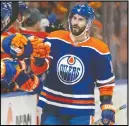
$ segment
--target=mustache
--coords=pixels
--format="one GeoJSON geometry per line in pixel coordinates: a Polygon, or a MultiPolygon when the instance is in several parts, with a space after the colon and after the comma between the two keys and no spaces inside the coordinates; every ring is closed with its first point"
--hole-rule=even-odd
{"type": "Polygon", "coordinates": [[[73,25],[72,28],[78,28],[79,29],[78,25],[73,25]]]}

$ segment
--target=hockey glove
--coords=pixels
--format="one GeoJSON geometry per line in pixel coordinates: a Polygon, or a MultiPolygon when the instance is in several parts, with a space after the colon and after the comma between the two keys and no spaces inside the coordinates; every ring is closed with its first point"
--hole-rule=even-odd
{"type": "Polygon", "coordinates": [[[23,54],[25,50],[25,46],[27,45],[28,41],[26,37],[24,35],[20,34],[16,34],[16,35],[12,40],[11,44],[11,48],[15,50],[13,51],[16,51],[17,54],[15,55],[19,56],[23,55],[23,54]]]}
{"type": "Polygon", "coordinates": [[[33,57],[36,58],[34,57],[39,58],[45,58],[49,56],[50,51],[50,47],[48,43],[43,43],[42,40],[40,40],[33,42],[32,40],[33,50],[32,57],[33,57]]]}
{"type": "Polygon", "coordinates": [[[46,42],[47,43],[43,43],[33,44],[36,46],[33,46],[33,52],[31,56],[31,68],[34,73],[34,74],[38,75],[41,74],[46,71],[49,67],[49,60],[50,46],[51,46],[50,43],[46,42]]]}
{"type": "Polygon", "coordinates": [[[16,75],[17,74],[22,70],[19,64],[19,62],[14,60],[10,58],[4,58],[6,59],[2,59],[1,62],[1,79],[2,79],[8,83],[10,83],[12,80],[16,75]]]}
{"type": "Polygon", "coordinates": [[[115,121],[115,108],[112,104],[111,102],[102,102],[101,107],[102,113],[101,114],[102,118],[101,122],[102,120],[103,125],[114,125],[115,121]]]}
{"type": "Polygon", "coordinates": [[[36,87],[37,89],[37,87],[39,84],[39,80],[37,76],[33,75],[29,76],[29,75],[24,72],[26,71],[21,71],[13,80],[13,82],[15,82],[20,90],[26,91],[30,91],[29,92],[34,90],[36,87]]]}
{"type": "Polygon", "coordinates": [[[2,48],[2,52],[4,52],[4,53],[12,55],[14,58],[18,58],[22,59],[28,57],[30,57],[31,53],[32,55],[33,50],[31,42],[23,35],[19,34],[15,34],[8,36],[3,39],[1,43],[2,48]]]}

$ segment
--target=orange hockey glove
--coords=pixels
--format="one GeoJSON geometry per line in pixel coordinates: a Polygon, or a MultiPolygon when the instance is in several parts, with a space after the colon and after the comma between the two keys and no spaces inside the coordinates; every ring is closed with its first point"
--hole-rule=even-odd
{"type": "Polygon", "coordinates": [[[11,49],[12,48],[17,52],[17,56],[19,56],[23,54],[24,52],[24,46],[26,46],[28,42],[27,38],[23,35],[18,33],[19,34],[15,34],[17,35],[12,39],[11,45],[11,49]]]}
{"type": "Polygon", "coordinates": [[[31,41],[32,47],[33,45],[33,52],[31,56],[34,57],[41,58],[45,58],[49,56],[50,50],[50,44],[46,43],[43,43],[42,39],[36,38],[35,37],[35,41],[34,39],[32,40],[31,41]]]}

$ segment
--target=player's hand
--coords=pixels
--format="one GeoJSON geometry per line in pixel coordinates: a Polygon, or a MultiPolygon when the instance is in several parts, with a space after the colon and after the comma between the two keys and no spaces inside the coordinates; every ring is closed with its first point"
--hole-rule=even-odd
{"type": "Polygon", "coordinates": [[[102,118],[101,122],[105,125],[114,125],[115,121],[115,107],[111,104],[107,104],[109,103],[105,104],[101,104],[102,113],[101,114],[102,118]]]}
{"type": "Polygon", "coordinates": [[[31,75],[26,74],[26,72],[25,71],[21,71],[13,80],[14,83],[15,81],[17,89],[19,89],[25,91],[31,91],[35,89],[39,84],[39,80],[37,76],[33,75],[29,76],[31,75]]]}
{"type": "Polygon", "coordinates": [[[24,35],[17,33],[19,34],[15,34],[17,35],[12,39],[12,43],[11,44],[17,47],[21,47],[22,48],[26,45],[27,45],[28,40],[27,39],[24,35]]]}
{"type": "Polygon", "coordinates": [[[24,83],[24,84],[20,86],[20,89],[24,91],[33,91],[36,87],[37,89],[38,84],[39,86],[39,81],[38,77],[34,75],[33,79],[31,78],[24,83]]]}
{"type": "Polygon", "coordinates": [[[17,35],[12,39],[11,46],[11,47],[15,52],[16,50],[17,56],[18,56],[22,55],[24,52],[24,48],[27,44],[28,42],[27,38],[23,35],[18,33],[19,34],[15,34],[17,35]]]}
{"type": "Polygon", "coordinates": [[[33,52],[31,56],[35,58],[45,58],[49,56],[50,50],[50,45],[47,43],[43,43],[43,41],[39,39],[40,40],[38,40],[34,42],[33,42],[32,46],[33,44],[33,52]]]}

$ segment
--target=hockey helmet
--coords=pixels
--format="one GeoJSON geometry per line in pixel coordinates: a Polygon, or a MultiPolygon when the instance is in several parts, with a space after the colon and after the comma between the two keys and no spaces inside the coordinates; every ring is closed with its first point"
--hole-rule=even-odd
{"type": "Polygon", "coordinates": [[[70,20],[74,14],[77,14],[86,18],[87,22],[86,29],[85,28],[86,31],[90,28],[91,24],[91,23],[95,18],[94,9],[91,7],[87,5],[81,4],[76,5],[74,6],[69,14],[68,21],[69,25],[69,29],[71,30],[70,25],[70,20]]]}

